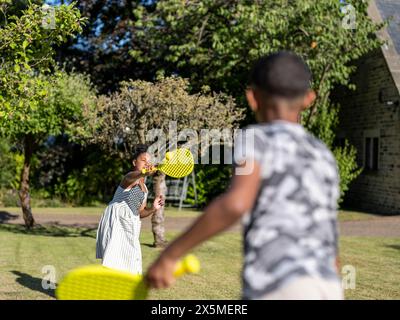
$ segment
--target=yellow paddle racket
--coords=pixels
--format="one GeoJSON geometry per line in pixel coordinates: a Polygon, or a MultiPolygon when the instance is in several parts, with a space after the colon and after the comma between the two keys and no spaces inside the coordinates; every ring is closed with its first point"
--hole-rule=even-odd
{"type": "MultiPolygon", "coordinates": [[[[166,153],[166,155],[163,161],[155,167],[155,170],[158,170],[173,178],[181,178],[186,176],[190,174],[194,167],[194,159],[192,154],[189,149],[185,148],[178,148],[178,149],[166,153]]],[[[147,169],[142,169],[142,173],[144,174],[149,171],[145,170],[147,169]]]]}
{"type": "MultiPolygon", "coordinates": [[[[90,265],[77,268],[69,272],[62,280],[57,287],[55,294],[58,300],[143,300],[147,298],[148,294],[148,288],[142,276],[107,268],[100,265],[90,265]]],[[[178,277],[186,273],[198,273],[200,269],[200,264],[198,259],[193,255],[189,255],[179,262],[173,276],[178,277]]]]}

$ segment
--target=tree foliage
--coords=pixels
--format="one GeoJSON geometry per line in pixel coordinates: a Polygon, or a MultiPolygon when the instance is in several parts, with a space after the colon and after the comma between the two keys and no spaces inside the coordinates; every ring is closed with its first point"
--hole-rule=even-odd
{"type": "MultiPolygon", "coordinates": [[[[198,137],[198,132],[202,129],[219,129],[223,128],[230,129],[237,127],[239,121],[243,118],[244,110],[236,107],[233,98],[223,93],[210,92],[209,88],[205,86],[198,93],[191,93],[189,80],[178,77],[160,77],[155,83],[141,80],[123,82],[119,91],[109,96],[100,96],[97,103],[99,116],[97,121],[93,123],[95,131],[93,142],[98,144],[110,152],[118,154],[122,157],[131,158],[133,148],[139,143],[150,143],[154,141],[147,134],[152,130],[159,130],[153,138],[160,144],[155,152],[160,151],[157,156],[161,157],[167,146],[166,143],[178,143],[179,140],[190,141],[196,149],[198,143],[205,140],[198,137]],[[184,133],[184,136],[177,136],[177,141],[173,142],[168,135],[172,123],[177,133],[184,133]],[[190,132],[186,136],[185,129],[190,129],[190,132]]],[[[165,246],[165,236],[163,224],[164,216],[162,207],[152,217],[152,226],[155,246],[165,246]]],[[[164,174],[158,174],[154,177],[154,193],[165,195],[166,187],[164,174]]],[[[202,145],[207,147],[208,142],[202,145]]]]}
{"type": "MultiPolygon", "coordinates": [[[[342,1],[322,0],[271,0],[267,1],[223,0],[195,0],[191,1],[167,0],[158,2],[155,9],[140,5],[135,11],[136,36],[144,43],[140,47],[132,49],[131,54],[137,61],[158,67],[158,73],[165,74],[175,73],[188,78],[193,85],[198,87],[205,83],[210,84],[213,90],[222,90],[236,98],[239,105],[245,105],[243,92],[247,83],[247,74],[252,61],[263,55],[280,50],[291,50],[302,56],[311,68],[313,75],[313,87],[317,94],[317,99],[312,107],[302,115],[302,124],[314,133],[333,149],[332,143],[337,125],[337,106],[330,103],[330,94],[337,84],[354,89],[354,85],[350,83],[350,75],[356,69],[351,63],[382,44],[375,34],[385,24],[375,24],[367,14],[368,1],[345,1],[349,5],[344,12],[342,1]]],[[[349,153],[341,149],[334,150],[340,167],[342,180],[342,191],[346,190],[349,182],[360,172],[344,168],[355,168],[355,150],[349,145],[349,153]]]]}
{"type": "Polygon", "coordinates": [[[243,118],[244,110],[236,107],[233,98],[223,93],[209,92],[209,88],[205,87],[198,93],[190,93],[190,85],[187,79],[176,77],[160,78],[154,83],[141,80],[122,82],[120,90],[108,96],[103,95],[98,98],[97,108],[99,117],[96,122],[96,132],[93,136],[93,141],[106,148],[111,152],[117,152],[124,156],[130,157],[133,149],[138,143],[151,143],[145,136],[151,129],[159,129],[164,135],[168,135],[171,122],[176,122],[176,128],[178,132],[188,128],[197,131],[202,129],[221,128],[232,128],[237,127],[239,121],[243,118]]]}
{"type": "Polygon", "coordinates": [[[367,14],[368,1],[347,1],[353,5],[356,22],[355,29],[346,28],[349,17],[342,13],[340,1],[322,0],[317,2],[312,0],[271,0],[267,1],[219,0],[197,0],[191,1],[167,0],[158,2],[154,10],[142,5],[135,9],[136,21],[136,36],[146,43],[145,50],[135,49],[130,52],[137,60],[152,64],[157,63],[160,72],[175,72],[190,79],[191,83],[200,84],[205,83],[212,84],[213,89],[222,89],[235,97],[241,96],[247,81],[247,73],[252,61],[263,55],[279,50],[291,50],[303,56],[311,68],[314,76],[313,84],[321,99],[338,83],[345,85],[349,84],[349,76],[354,68],[348,63],[380,45],[374,34],[382,26],[374,24],[367,14]]]}
{"type": "Polygon", "coordinates": [[[34,133],[43,131],[44,124],[35,117],[27,117],[31,114],[40,113],[45,99],[48,95],[47,89],[52,86],[51,81],[44,76],[50,73],[54,63],[54,46],[61,44],[69,37],[81,31],[81,24],[80,13],[71,5],[54,8],[54,28],[47,28],[48,24],[44,24],[45,19],[52,19],[51,15],[47,17],[41,6],[32,4],[25,10],[21,16],[12,16],[7,19],[8,24],[0,29],[0,52],[1,56],[0,83],[0,123],[2,128],[7,128],[7,134],[34,133]],[[23,127],[20,122],[24,122],[23,127]]]}
{"type": "Polygon", "coordinates": [[[80,17],[80,13],[73,4],[47,8],[32,3],[17,16],[6,10],[11,3],[2,1],[1,5],[5,23],[0,29],[0,54],[1,58],[0,79],[0,134],[9,138],[11,142],[18,144],[23,154],[23,166],[21,171],[20,188],[19,194],[25,223],[28,228],[33,226],[34,221],[30,207],[29,180],[31,162],[38,146],[49,135],[55,135],[65,132],[73,136],[84,135],[87,119],[85,118],[90,112],[91,85],[79,76],[66,74],[57,70],[54,58],[55,51],[54,47],[66,41],[70,37],[81,31],[84,20],[80,17]]]}
{"type": "Polygon", "coordinates": [[[143,1],[139,0],[131,1],[103,0],[81,0],[76,4],[83,17],[87,18],[87,26],[80,35],[76,39],[72,39],[58,50],[58,59],[69,66],[75,68],[81,72],[91,74],[92,80],[102,93],[106,93],[116,91],[121,81],[131,79],[154,80],[153,76],[155,73],[150,65],[139,63],[129,54],[132,49],[141,47],[144,51],[146,48],[141,46],[145,44],[136,35],[133,23],[135,19],[134,11],[140,3],[150,9],[155,6],[155,1],[143,1]]]}

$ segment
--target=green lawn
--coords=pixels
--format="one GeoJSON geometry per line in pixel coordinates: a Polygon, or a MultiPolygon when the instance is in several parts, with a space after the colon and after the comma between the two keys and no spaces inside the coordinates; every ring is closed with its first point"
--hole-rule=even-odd
{"type": "Polygon", "coordinates": [[[382,217],[382,215],[380,215],[369,213],[356,211],[348,210],[339,210],[338,216],[338,220],[341,221],[352,221],[367,220],[382,217]]]}
{"type": "MultiPolygon", "coordinates": [[[[49,293],[41,289],[42,269],[44,265],[51,265],[55,267],[58,280],[69,270],[77,266],[99,262],[94,258],[95,250],[95,231],[91,230],[87,232],[83,229],[59,227],[41,228],[36,232],[41,235],[34,235],[25,231],[23,227],[12,225],[0,225],[0,242],[3,248],[0,257],[0,299],[50,299],[49,293]]],[[[174,289],[152,292],[151,299],[239,299],[240,288],[239,273],[241,263],[240,244],[240,235],[235,233],[228,233],[211,241],[194,251],[202,263],[202,272],[197,275],[186,276],[178,281],[174,289]]],[[[149,246],[152,242],[152,236],[150,232],[144,232],[141,238],[144,268],[157,256],[159,249],[155,249],[149,246]]],[[[167,234],[170,239],[172,234],[167,234]]]]}
{"type": "MultiPolygon", "coordinates": [[[[96,215],[100,216],[103,212],[106,207],[106,205],[102,206],[96,207],[33,207],[32,210],[33,214],[37,213],[42,214],[57,214],[80,215],[96,215]]],[[[180,211],[174,207],[165,207],[165,215],[168,217],[194,217],[198,216],[201,212],[197,210],[189,208],[184,208],[180,211]]],[[[0,207],[0,212],[3,211],[8,212],[12,214],[21,214],[21,208],[17,207],[0,207]]]]}
{"type": "Polygon", "coordinates": [[[356,290],[346,290],[346,297],[349,299],[400,299],[400,238],[366,237],[343,237],[340,242],[341,256],[341,262],[342,266],[347,264],[356,267],[356,290]]]}
{"type": "MultiPolygon", "coordinates": [[[[95,242],[93,230],[59,227],[44,227],[37,229],[35,234],[25,231],[23,227],[14,225],[0,225],[0,242],[2,246],[0,257],[0,299],[52,299],[51,292],[41,289],[42,269],[45,265],[53,265],[57,272],[56,276],[58,281],[68,270],[77,266],[99,262],[94,259],[95,242]]],[[[226,233],[201,246],[194,253],[200,258],[202,265],[201,274],[185,276],[177,282],[173,289],[152,292],[150,298],[157,299],[235,299],[240,297],[241,240],[239,233],[226,233]]],[[[343,237],[341,241],[341,261],[342,265],[350,264],[356,267],[356,290],[346,290],[346,297],[352,299],[400,299],[400,239],[392,238],[367,238],[343,237]]],[[[151,232],[144,232],[141,238],[144,262],[144,268],[155,258],[159,251],[149,246],[152,241],[151,232]]],[[[170,239],[174,234],[167,234],[170,239]]]]}
{"type": "MultiPolygon", "coordinates": [[[[52,214],[91,215],[96,215],[100,216],[105,209],[106,205],[102,206],[96,207],[33,207],[32,209],[33,213],[48,214],[52,214]]],[[[379,215],[368,213],[355,211],[345,210],[340,210],[338,216],[340,221],[347,221],[364,220],[371,219],[379,217],[379,215]]],[[[189,208],[184,208],[180,211],[175,207],[165,207],[165,213],[167,217],[195,217],[202,213],[198,210],[189,208]]],[[[12,214],[21,214],[21,208],[17,207],[0,207],[0,212],[4,211],[8,212],[12,214]]]]}

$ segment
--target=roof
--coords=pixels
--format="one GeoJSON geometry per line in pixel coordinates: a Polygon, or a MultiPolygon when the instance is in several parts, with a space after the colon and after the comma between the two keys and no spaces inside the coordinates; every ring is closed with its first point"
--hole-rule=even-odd
{"type": "Polygon", "coordinates": [[[387,29],[389,35],[393,41],[394,47],[398,54],[400,54],[400,1],[396,0],[376,0],[376,4],[382,18],[387,19],[392,18],[392,19],[387,29]]]}
{"type": "Polygon", "coordinates": [[[387,42],[387,44],[381,48],[387,62],[388,66],[398,90],[400,91],[400,0],[372,0],[368,10],[369,15],[373,21],[380,23],[387,19],[392,18],[389,23],[388,27],[378,32],[378,36],[387,42]]]}

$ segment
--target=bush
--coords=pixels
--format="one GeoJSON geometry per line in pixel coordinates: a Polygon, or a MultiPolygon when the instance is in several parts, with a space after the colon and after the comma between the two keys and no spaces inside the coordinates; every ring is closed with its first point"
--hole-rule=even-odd
{"type": "MultiPolygon", "coordinates": [[[[217,164],[219,165],[203,165],[199,164],[195,166],[196,180],[196,188],[198,200],[198,206],[203,207],[207,205],[209,201],[216,197],[225,191],[228,187],[232,173],[232,169],[231,165],[217,164]]],[[[194,205],[195,203],[194,190],[191,184],[188,188],[187,195],[186,203],[194,205]]]]}
{"type": "Polygon", "coordinates": [[[0,205],[6,207],[13,207],[20,206],[20,204],[18,194],[16,190],[10,189],[0,189],[0,205]]]}
{"type": "Polygon", "coordinates": [[[344,147],[334,147],[335,136],[335,132],[338,122],[339,106],[332,104],[329,100],[319,106],[317,116],[310,126],[310,131],[320,139],[332,150],[337,162],[340,176],[340,197],[338,201],[338,205],[342,203],[346,192],[348,191],[350,183],[361,173],[362,169],[359,169],[356,160],[357,151],[355,147],[350,145],[346,139],[344,147]]]}
{"type": "Polygon", "coordinates": [[[336,160],[338,164],[340,177],[340,194],[339,205],[343,202],[344,197],[349,188],[350,183],[362,172],[362,168],[358,168],[356,161],[356,150],[354,146],[349,145],[348,141],[346,139],[344,147],[339,147],[335,148],[333,152],[335,156],[336,160]]]}
{"type": "Polygon", "coordinates": [[[68,205],[59,198],[55,196],[50,194],[50,192],[44,189],[35,190],[34,188],[31,193],[31,206],[34,207],[64,207],[68,205]]]}
{"type": "Polygon", "coordinates": [[[55,187],[55,194],[61,198],[69,203],[74,204],[83,204],[83,202],[88,201],[87,197],[85,193],[85,185],[83,179],[80,179],[80,173],[75,170],[68,176],[66,181],[62,182],[60,181],[55,187]]]}
{"type": "Polygon", "coordinates": [[[11,147],[8,141],[3,138],[0,142],[0,169],[1,167],[0,174],[0,188],[8,188],[12,187],[16,177],[17,171],[17,165],[15,161],[15,155],[11,151],[11,147]]]}
{"type": "Polygon", "coordinates": [[[94,150],[87,150],[81,156],[85,163],[74,166],[67,171],[65,175],[57,179],[57,182],[54,186],[52,194],[67,202],[72,205],[92,205],[95,203],[110,201],[114,192],[116,187],[122,178],[123,174],[129,171],[129,166],[125,163],[117,158],[112,157],[94,150]]]}
{"type": "MultiPolygon", "coordinates": [[[[64,207],[67,205],[62,200],[54,196],[49,195],[48,191],[43,189],[39,190],[32,190],[31,195],[31,207],[64,207]]],[[[13,189],[0,189],[0,206],[9,207],[20,207],[20,202],[17,190],[13,189]]]]}
{"type": "MultiPolygon", "coordinates": [[[[335,134],[335,130],[338,124],[339,106],[332,104],[329,100],[320,106],[317,112],[318,113],[309,127],[310,131],[327,145],[333,153],[336,159],[339,171],[340,181],[340,197],[337,204],[342,204],[346,192],[348,191],[350,183],[361,173],[362,169],[358,168],[356,157],[357,153],[355,147],[350,145],[346,139],[345,145],[341,147],[334,146],[335,134]]],[[[196,165],[195,169],[196,175],[196,186],[199,206],[203,207],[211,200],[225,191],[228,187],[231,175],[231,166],[227,165],[196,165]]],[[[189,186],[188,191],[188,198],[185,203],[191,204],[195,203],[193,186],[189,186]]]]}

